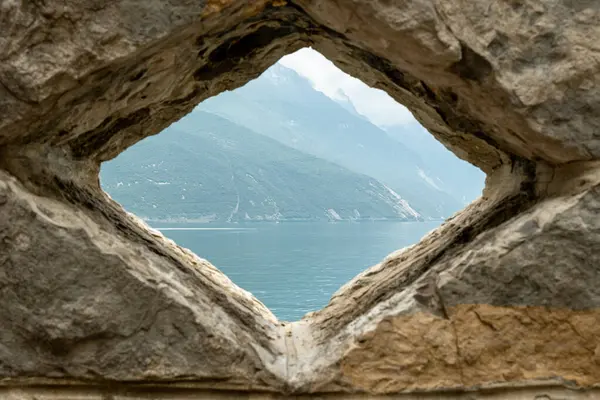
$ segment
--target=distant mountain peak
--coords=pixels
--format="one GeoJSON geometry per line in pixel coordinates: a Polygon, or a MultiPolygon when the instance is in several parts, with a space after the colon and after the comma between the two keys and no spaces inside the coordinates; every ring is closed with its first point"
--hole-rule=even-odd
{"type": "Polygon", "coordinates": [[[293,78],[294,78],[293,74],[295,72],[279,63],[276,63],[265,71],[261,77],[262,78],[267,79],[276,84],[279,84],[289,82],[293,78]]]}
{"type": "Polygon", "coordinates": [[[313,88],[312,82],[307,78],[301,75],[292,69],[287,67],[280,63],[275,63],[264,72],[259,79],[264,79],[269,80],[274,83],[280,83],[301,82],[313,88]]]}
{"type": "Polygon", "coordinates": [[[368,121],[368,118],[360,113],[359,113],[351,99],[345,92],[342,88],[338,88],[338,89],[332,99],[338,104],[355,116],[368,121]]]}

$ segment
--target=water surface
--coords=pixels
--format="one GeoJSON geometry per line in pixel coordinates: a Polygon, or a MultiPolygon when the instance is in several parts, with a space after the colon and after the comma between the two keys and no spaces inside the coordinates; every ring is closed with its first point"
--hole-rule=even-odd
{"type": "Polygon", "coordinates": [[[181,224],[151,224],[166,236],[211,262],[239,286],[251,292],[268,307],[281,320],[298,320],[307,312],[319,309],[325,306],[334,292],[359,273],[368,267],[376,264],[391,252],[417,242],[428,232],[438,226],[442,222],[385,222],[295,223],[261,223],[222,226],[181,224]]]}

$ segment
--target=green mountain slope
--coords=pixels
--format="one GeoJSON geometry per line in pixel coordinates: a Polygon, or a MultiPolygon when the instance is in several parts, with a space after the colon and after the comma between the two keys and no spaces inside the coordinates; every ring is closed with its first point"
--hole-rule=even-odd
{"type": "Polygon", "coordinates": [[[355,172],[373,177],[396,191],[424,216],[434,218],[447,217],[464,207],[464,202],[438,186],[430,176],[427,164],[419,155],[358,114],[349,104],[342,105],[314,89],[308,81],[292,70],[276,63],[257,79],[234,91],[224,93],[203,102],[197,109],[214,113],[276,140],[285,145],[345,167],[355,172]]]}
{"type": "Polygon", "coordinates": [[[287,147],[278,142],[210,113],[195,111],[158,135],[148,138],[129,149],[114,160],[103,164],[101,174],[102,187],[128,210],[147,220],[162,221],[213,221],[226,222],[276,220],[400,219],[413,220],[421,217],[398,194],[375,179],[287,147]]]}

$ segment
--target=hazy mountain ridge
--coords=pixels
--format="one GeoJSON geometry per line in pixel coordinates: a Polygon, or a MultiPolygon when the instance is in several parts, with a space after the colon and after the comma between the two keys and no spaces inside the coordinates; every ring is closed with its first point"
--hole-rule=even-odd
{"type": "Polygon", "coordinates": [[[419,124],[415,122],[409,126],[390,126],[382,128],[391,136],[426,161],[429,173],[441,189],[450,194],[464,205],[469,203],[481,195],[485,179],[485,175],[482,171],[465,161],[461,160],[447,149],[419,124]]]}
{"type": "Polygon", "coordinates": [[[448,217],[478,195],[483,181],[483,174],[474,167],[458,159],[415,122],[413,127],[377,127],[357,111],[350,98],[340,91],[334,100],[314,89],[306,79],[279,63],[242,88],[208,99],[187,116],[158,135],[146,139],[110,162],[103,164],[101,177],[104,188],[129,210],[149,220],[212,222],[311,220],[437,219],[448,217]]]}
{"type": "MultiPolygon", "coordinates": [[[[335,101],[314,89],[308,81],[293,71],[276,63],[257,79],[234,91],[223,93],[202,103],[197,109],[215,113],[301,151],[335,163],[358,173],[374,177],[395,190],[423,215],[434,218],[447,217],[463,207],[465,202],[435,184],[435,178],[426,161],[420,155],[356,112],[348,99],[335,101]]],[[[448,151],[450,157],[456,157],[448,151]]]]}
{"type": "Polygon", "coordinates": [[[337,165],[297,151],[215,115],[199,111],[189,115],[160,134],[149,138],[129,149],[116,159],[103,165],[101,178],[104,189],[127,209],[145,219],[153,221],[241,222],[246,221],[339,220],[413,220],[422,218],[400,195],[371,177],[357,174],[337,165]]]}

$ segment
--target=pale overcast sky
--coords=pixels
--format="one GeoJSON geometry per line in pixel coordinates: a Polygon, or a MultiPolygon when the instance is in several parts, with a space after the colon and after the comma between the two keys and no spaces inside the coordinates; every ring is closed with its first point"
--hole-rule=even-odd
{"type": "Polygon", "coordinates": [[[411,113],[403,106],[395,101],[386,93],[380,90],[371,88],[359,80],[345,73],[339,69],[330,61],[316,51],[310,48],[305,48],[283,57],[279,62],[285,66],[294,70],[301,75],[309,79],[315,88],[333,99],[344,99],[342,92],[345,93],[359,113],[365,116],[377,125],[382,126],[410,124],[415,121],[411,113]]]}

